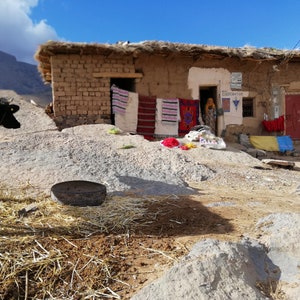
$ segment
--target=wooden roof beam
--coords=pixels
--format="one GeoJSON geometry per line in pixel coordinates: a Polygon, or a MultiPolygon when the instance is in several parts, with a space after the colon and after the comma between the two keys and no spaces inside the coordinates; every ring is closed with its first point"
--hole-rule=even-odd
{"type": "Polygon", "coordinates": [[[129,73],[111,72],[103,72],[99,73],[93,73],[93,77],[98,78],[142,78],[143,76],[143,74],[141,73],[129,73]]]}

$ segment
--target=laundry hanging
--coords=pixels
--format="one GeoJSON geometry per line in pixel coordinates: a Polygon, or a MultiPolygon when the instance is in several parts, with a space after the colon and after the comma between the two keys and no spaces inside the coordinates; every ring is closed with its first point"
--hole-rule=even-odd
{"type": "Polygon", "coordinates": [[[265,129],[269,132],[284,131],[284,116],[280,116],[280,117],[273,120],[265,121],[267,120],[262,121],[262,123],[265,129]]]}
{"type": "Polygon", "coordinates": [[[184,99],[179,98],[180,118],[178,134],[179,136],[183,136],[188,133],[191,129],[193,127],[197,125],[199,125],[199,113],[200,109],[199,108],[200,100],[196,100],[184,99]]]}

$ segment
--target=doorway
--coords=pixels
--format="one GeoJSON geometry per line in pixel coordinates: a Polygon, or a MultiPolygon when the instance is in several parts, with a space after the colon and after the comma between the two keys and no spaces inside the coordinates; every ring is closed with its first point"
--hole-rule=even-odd
{"type": "Polygon", "coordinates": [[[217,125],[217,109],[218,111],[217,102],[217,86],[200,86],[199,89],[200,109],[200,111],[201,117],[205,125],[207,125],[211,127],[213,133],[216,135],[218,130],[217,125]],[[206,118],[205,113],[205,109],[207,102],[208,98],[212,98],[214,102],[215,106],[215,114],[214,123],[210,118],[206,118]]]}
{"type": "Polygon", "coordinates": [[[300,96],[299,94],[296,94],[292,95],[286,95],[285,98],[285,114],[286,124],[285,122],[286,127],[285,134],[290,136],[293,139],[299,140],[300,138],[300,96]]]}
{"type": "MultiPolygon", "coordinates": [[[[111,78],[110,81],[110,88],[113,84],[114,85],[121,89],[131,92],[135,92],[135,79],[133,78],[111,78]]],[[[115,125],[115,117],[113,113],[112,112],[112,91],[110,95],[111,114],[111,124],[114,125],[115,125]]]]}

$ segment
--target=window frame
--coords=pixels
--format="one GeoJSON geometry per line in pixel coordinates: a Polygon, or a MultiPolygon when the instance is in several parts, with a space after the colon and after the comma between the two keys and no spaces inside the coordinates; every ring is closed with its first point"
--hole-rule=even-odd
{"type": "Polygon", "coordinates": [[[253,97],[243,97],[242,100],[242,114],[243,118],[250,118],[255,117],[255,98],[253,97]],[[245,109],[245,105],[246,106],[248,107],[245,109]],[[248,102],[248,105],[247,103],[246,103],[244,102],[248,102]],[[249,103],[250,102],[251,100],[251,103],[249,103]],[[246,114],[247,114],[248,115],[244,115],[246,114]],[[245,112],[245,111],[246,110],[246,113],[245,112]],[[248,110],[248,113],[247,112],[248,110]]]}

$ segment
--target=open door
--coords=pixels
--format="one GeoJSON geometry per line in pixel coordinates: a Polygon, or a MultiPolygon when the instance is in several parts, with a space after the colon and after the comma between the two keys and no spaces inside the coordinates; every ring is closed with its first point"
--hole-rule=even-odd
{"type": "Polygon", "coordinates": [[[217,135],[218,130],[217,125],[217,109],[218,111],[217,103],[217,86],[200,86],[199,90],[200,108],[201,117],[204,124],[210,126],[213,134],[217,135]],[[206,115],[206,107],[209,106],[211,107],[208,102],[210,98],[212,98],[214,103],[215,107],[214,111],[208,110],[208,112],[206,115]]]}
{"type": "Polygon", "coordinates": [[[286,118],[285,126],[286,130],[286,135],[288,135],[293,139],[300,139],[300,94],[296,94],[292,95],[286,95],[285,98],[285,120],[286,118]]]}

